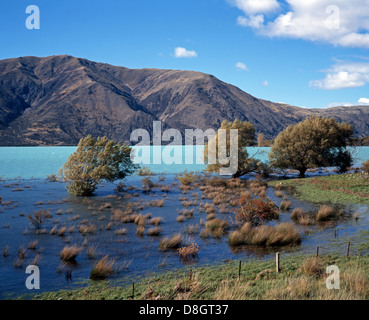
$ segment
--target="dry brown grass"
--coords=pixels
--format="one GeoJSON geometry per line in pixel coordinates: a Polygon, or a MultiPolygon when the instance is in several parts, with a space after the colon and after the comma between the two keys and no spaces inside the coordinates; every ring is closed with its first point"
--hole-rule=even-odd
{"type": "Polygon", "coordinates": [[[60,259],[65,262],[74,262],[79,253],[82,251],[82,248],[74,245],[75,246],[65,246],[62,250],[60,254],[60,259]]]}
{"type": "Polygon", "coordinates": [[[117,235],[125,235],[127,233],[127,229],[125,228],[120,228],[122,229],[118,229],[114,231],[114,234],[117,235]]]}
{"type": "Polygon", "coordinates": [[[310,257],[305,259],[300,267],[300,271],[304,274],[307,275],[320,276],[323,274],[324,270],[322,266],[322,264],[319,258],[320,257],[310,257]]]}
{"type": "Polygon", "coordinates": [[[113,269],[116,261],[116,259],[112,259],[107,255],[106,255],[95,264],[92,269],[90,273],[90,279],[95,280],[100,280],[105,279],[109,276],[110,276],[117,271],[113,269]]]}
{"type": "Polygon", "coordinates": [[[229,245],[233,246],[248,245],[252,245],[264,247],[271,246],[277,246],[296,245],[301,243],[301,238],[298,232],[291,223],[281,223],[275,226],[262,225],[252,229],[251,223],[245,223],[242,228],[231,233],[228,239],[229,245]]]}
{"type": "Polygon", "coordinates": [[[151,227],[153,228],[149,228],[147,231],[147,235],[150,236],[158,236],[162,233],[162,229],[159,227],[151,227]]]}
{"type": "Polygon", "coordinates": [[[335,212],[334,208],[328,205],[324,205],[320,206],[319,210],[316,214],[316,220],[319,221],[325,221],[329,220],[335,216],[335,212]]]}
{"type": "Polygon", "coordinates": [[[175,249],[179,248],[179,247],[182,242],[182,238],[181,234],[176,234],[171,237],[172,238],[167,237],[161,240],[159,244],[159,250],[162,251],[166,251],[170,249],[175,249]]]}
{"type": "Polygon", "coordinates": [[[154,217],[156,218],[152,218],[149,222],[150,225],[155,225],[157,226],[161,224],[163,220],[163,218],[159,217],[154,217]]]}
{"type": "Polygon", "coordinates": [[[176,220],[178,222],[184,222],[185,218],[185,216],[181,215],[177,217],[176,220]]]}

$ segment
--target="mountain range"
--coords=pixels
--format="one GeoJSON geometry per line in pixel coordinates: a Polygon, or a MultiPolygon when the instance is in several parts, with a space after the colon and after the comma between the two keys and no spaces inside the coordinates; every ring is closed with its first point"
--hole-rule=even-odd
{"type": "Polygon", "coordinates": [[[0,146],[76,145],[81,138],[89,134],[96,136],[107,136],[111,139],[121,142],[129,142],[130,134],[134,129],[141,128],[151,131],[153,121],[162,121],[164,128],[175,128],[182,131],[193,128],[206,129],[210,128],[217,129],[223,120],[232,121],[236,119],[253,122],[257,133],[263,133],[266,139],[271,139],[289,125],[297,123],[310,115],[330,117],[353,124],[357,138],[369,135],[369,106],[338,107],[325,109],[308,109],[259,99],[230,84],[223,82],[212,75],[191,71],[148,69],[130,69],[91,61],[66,55],[45,57],[24,57],[0,60],[0,146]]]}

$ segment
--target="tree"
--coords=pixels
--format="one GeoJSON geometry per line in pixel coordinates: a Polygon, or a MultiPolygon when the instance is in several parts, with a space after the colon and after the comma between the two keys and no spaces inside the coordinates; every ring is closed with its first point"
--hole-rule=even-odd
{"type": "Polygon", "coordinates": [[[106,137],[99,137],[96,139],[90,135],[85,138],[81,139],[75,152],[70,157],[60,170],[59,173],[63,180],[69,182],[67,189],[69,193],[78,196],[89,196],[95,191],[99,182],[103,180],[111,182],[119,179],[123,179],[137,170],[138,166],[132,163],[130,155],[131,151],[130,147],[126,145],[122,145],[111,140],[106,137]]]}
{"type": "Polygon", "coordinates": [[[351,153],[347,148],[353,134],[353,126],[346,123],[339,123],[335,120],[322,117],[310,117],[299,123],[288,127],[278,135],[273,144],[270,151],[269,156],[272,166],[283,169],[288,168],[292,168],[299,171],[299,177],[304,177],[307,169],[316,167],[333,166],[339,167],[341,172],[345,171],[352,165],[353,161],[351,153]]]}
{"type": "MultiPolygon", "coordinates": [[[[227,129],[227,142],[226,140],[227,151],[226,153],[229,158],[230,154],[230,148],[229,129],[238,129],[238,165],[237,172],[232,175],[233,178],[237,178],[248,173],[255,171],[259,167],[259,162],[254,159],[249,157],[248,153],[245,147],[250,146],[255,140],[255,130],[253,124],[249,122],[244,122],[237,120],[230,122],[226,120],[222,122],[220,129],[227,129]]],[[[218,172],[221,167],[227,167],[227,165],[221,165],[218,160],[216,164],[208,164],[206,168],[208,172],[218,172]]],[[[208,154],[210,147],[208,142],[205,147],[204,154],[204,158],[206,163],[208,163],[208,154]]],[[[216,150],[218,155],[218,144],[216,144],[216,150]]],[[[215,139],[218,139],[218,133],[217,133],[215,139]]]]}

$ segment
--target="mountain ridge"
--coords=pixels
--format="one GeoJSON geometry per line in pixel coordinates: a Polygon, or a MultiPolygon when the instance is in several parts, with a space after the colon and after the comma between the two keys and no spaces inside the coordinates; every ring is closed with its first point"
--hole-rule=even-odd
{"type": "Polygon", "coordinates": [[[307,109],[256,98],[233,85],[223,82],[212,75],[194,71],[146,68],[142,69],[131,69],[74,57],[66,54],[46,57],[23,57],[0,60],[0,146],[11,145],[76,145],[81,138],[89,134],[96,136],[106,135],[110,138],[120,142],[129,142],[130,133],[135,129],[142,128],[152,131],[152,121],[162,121],[164,128],[176,128],[182,132],[186,129],[217,129],[223,120],[231,121],[237,118],[254,124],[257,132],[263,133],[267,139],[273,138],[288,125],[297,123],[310,115],[333,117],[340,121],[346,121],[353,124],[357,137],[369,136],[369,107],[364,106],[346,107],[337,107],[326,109],[307,109]]]}

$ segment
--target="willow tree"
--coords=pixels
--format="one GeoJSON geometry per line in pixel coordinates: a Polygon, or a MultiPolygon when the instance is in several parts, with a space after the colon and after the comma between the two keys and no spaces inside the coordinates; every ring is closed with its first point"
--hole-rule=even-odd
{"type": "Polygon", "coordinates": [[[70,183],[67,186],[68,193],[78,196],[88,196],[94,193],[99,182],[103,180],[111,182],[119,179],[123,179],[137,170],[138,166],[132,163],[131,158],[131,150],[129,146],[114,142],[106,137],[102,137],[94,138],[90,135],[85,138],[81,139],[75,152],[70,157],[60,170],[59,173],[63,180],[70,183]]]}
{"type": "Polygon", "coordinates": [[[298,170],[300,177],[304,177],[307,169],[311,168],[332,166],[339,167],[341,172],[345,171],[353,162],[351,153],[347,148],[353,136],[353,126],[346,123],[339,123],[334,119],[330,119],[322,117],[310,117],[297,124],[289,126],[277,136],[270,150],[269,157],[272,166],[283,169],[290,168],[298,170]]]}
{"type": "MultiPolygon", "coordinates": [[[[244,122],[237,120],[231,122],[224,120],[219,129],[224,129],[227,131],[226,142],[226,156],[231,158],[230,149],[231,141],[229,133],[231,129],[238,130],[238,142],[237,147],[238,155],[236,172],[232,174],[232,178],[236,178],[256,170],[258,166],[258,162],[252,158],[250,158],[245,147],[249,146],[255,142],[255,129],[252,123],[248,122],[244,122]]],[[[215,163],[209,163],[209,154],[215,151],[214,154],[219,155],[219,130],[214,139],[205,145],[204,154],[205,163],[207,164],[206,170],[209,172],[220,172],[220,168],[225,168],[230,164],[222,164],[218,157],[215,163]]]]}

